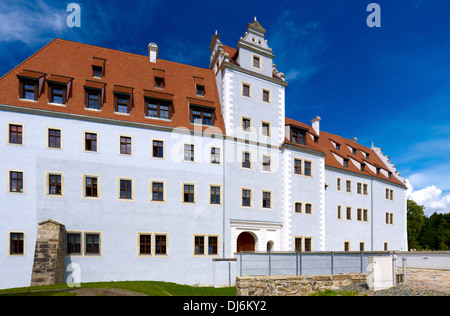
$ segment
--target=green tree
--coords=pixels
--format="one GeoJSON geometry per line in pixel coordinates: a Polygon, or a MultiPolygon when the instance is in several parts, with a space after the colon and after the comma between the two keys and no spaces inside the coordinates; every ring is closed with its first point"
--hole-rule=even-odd
{"type": "Polygon", "coordinates": [[[421,233],[423,228],[425,224],[426,216],[424,215],[424,211],[425,207],[417,204],[415,201],[407,199],[407,225],[408,241],[409,249],[414,249],[421,250],[425,249],[421,246],[420,239],[421,233]]]}

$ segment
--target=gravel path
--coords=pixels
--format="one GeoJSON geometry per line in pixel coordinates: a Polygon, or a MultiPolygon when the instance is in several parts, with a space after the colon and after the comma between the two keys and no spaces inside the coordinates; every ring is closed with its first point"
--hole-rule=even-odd
{"type": "Polygon", "coordinates": [[[424,282],[420,281],[408,281],[408,282],[399,284],[394,287],[388,289],[376,291],[369,291],[367,284],[365,282],[361,283],[357,283],[341,288],[341,291],[356,291],[360,293],[360,295],[377,296],[450,296],[450,289],[441,286],[433,283],[424,282]]]}

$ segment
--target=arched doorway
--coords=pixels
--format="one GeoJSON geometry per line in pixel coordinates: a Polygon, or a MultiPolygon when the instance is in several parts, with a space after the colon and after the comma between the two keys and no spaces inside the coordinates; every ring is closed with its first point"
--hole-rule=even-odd
{"type": "Polygon", "coordinates": [[[237,239],[237,252],[246,251],[255,251],[255,240],[252,234],[251,234],[247,232],[244,232],[240,234],[237,239]]]}

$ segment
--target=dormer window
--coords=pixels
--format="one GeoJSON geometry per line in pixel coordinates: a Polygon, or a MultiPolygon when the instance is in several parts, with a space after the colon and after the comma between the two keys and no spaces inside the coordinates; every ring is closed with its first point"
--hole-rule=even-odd
{"type": "Polygon", "coordinates": [[[39,99],[42,89],[44,81],[45,73],[38,72],[29,70],[24,70],[17,75],[19,82],[19,98],[23,100],[27,100],[36,101],[39,99]]]}
{"type": "Polygon", "coordinates": [[[153,68],[154,82],[154,88],[161,89],[163,89],[165,86],[165,70],[153,68]]]}
{"type": "Polygon", "coordinates": [[[344,159],[343,162],[343,166],[346,168],[348,168],[349,163],[349,159],[344,159]]]}
{"type": "Polygon", "coordinates": [[[97,57],[93,57],[92,62],[92,74],[93,78],[102,79],[104,75],[105,65],[106,60],[102,58],[97,57]]]}
{"type": "Polygon", "coordinates": [[[291,127],[291,142],[302,145],[306,145],[306,131],[301,130],[291,127]]]}
{"type": "Polygon", "coordinates": [[[21,97],[22,99],[31,100],[37,100],[36,95],[37,97],[37,84],[32,82],[24,82],[22,83],[23,87],[23,96],[21,97]]]}
{"type": "Polygon", "coordinates": [[[197,96],[204,96],[205,94],[205,86],[203,85],[196,84],[196,89],[197,93],[196,91],[197,96]]]}
{"type": "Polygon", "coordinates": [[[117,96],[117,107],[116,111],[119,113],[128,113],[128,108],[129,108],[128,104],[129,102],[129,98],[127,97],[121,96],[117,96]]]}
{"type": "Polygon", "coordinates": [[[96,78],[101,78],[99,79],[103,78],[103,71],[101,67],[94,66],[92,67],[93,71],[93,77],[96,78]]]}
{"type": "Polygon", "coordinates": [[[127,114],[131,112],[132,101],[133,89],[134,88],[116,85],[114,87],[114,92],[115,112],[118,113],[127,114]]]}
{"type": "Polygon", "coordinates": [[[336,143],[336,150],[340,150],[341,146],[341,145],[336,143]]]}
{"type": "Polygon", "coordinates": [[[214,125],[215,117],[214,109],[193,105],[191,105],[190,110],[190,122],[193,124],[198,124],[212,126],[214,125]]]}
{"type": "Polygon", "coordinates": [[[353,148],[352,147],[352,151],[353,155],[356,155],[357,151],[357,149],[353,148]]]}
{"type": "Polygon", "coordinates": [[[163,89],[165,86],[164,78],[159,77],[155,77],[155,88],[163,89]]]}
{"type": "Polygon", "coordinates": [[[73,78],[59,75],[53,74],[46,79],[48,86],[48,102],[54,104],[65,105],[68,100],[71,88],[73,78]]]}

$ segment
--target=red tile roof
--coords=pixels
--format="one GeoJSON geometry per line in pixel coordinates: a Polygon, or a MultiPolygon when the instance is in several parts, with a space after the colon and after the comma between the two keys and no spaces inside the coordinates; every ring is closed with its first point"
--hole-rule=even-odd
{"type": "MultiPolygon", "coordinates": [[[[284,143],[303,148],[314,150],[326,154],[325,159],[325,165],[331,167],[377,178],[394,183],[398,185],[405,186],[405,184],[396,178],[393,173],[390,179],[380,172],[379,174],[372,172],[368,166],[365,167],[363,171],[354,164],[351,159],[367,165],[369,163],[377,167],[379,167],[389,172],[389,168],[385,165],[379,157],[373,150],[358,143],[340,136],[322,131],[320,131],[320,136],[317,143],[307,134],[307,139],[306,146],[293,143],[286,139],[284,143]],[[334,154],[344,159],[349,159],[348,167],[344,167],[335,157],[334,154]],[[341,145],[339,150],[337,150],[331,141],[341,145]],[[357,149],[356,154],[355,154],[346,146],[357,149]],[[369,158],[367,158],[363,152],[369,154],[369,158]]],[[[285,124],[297,126],[307,130],[312,136],[316,135],[311,126],[288,118],[285,119],[285,124]]]]}
{"type": "MultiPolygon", "coordinates": [[[[171,127],[183,127],[193,131],[200,128],[190,123],[189,102],[212,107],[215,111],[215,130],[219,133],[225,133],[225,128],[221,114],[220,102],[213,70],[211,70],[159,59],[155,63],[151,63],[148,56],[140,55],[59,39],[55,39],[0,79],[0,103],[9,105],[82,115],[171,127]],[[52,80],[70,77],[73,78],[70,96],[65,107],[48,104],[47,95],[47,85],[44,86],[38,102],[29,102],[18,100],[19,82],[17,74],[35,79],[43,74],[52,80]],[[144,95],[160,95],[173,100],[174,111],[172,121],[145,118],[145,108],[144,95]],[[129,115],[123,115],[115,114],[113,90],[117,87],[125,87],[132,88],[134,105],[129,115]],[[101,111],[90,111],[85,109],[85,96],[84,85],[95,86],[105,86],[105,101],[101,111]],[[104,75],[100,80],[93,77],[92,66],[99,66],[99,61],[104,62],[104,75]],[[205,94],[202,98],[196,94],[196,80],[203,80],[205,88],[205,94]],[[154,76],[164,75],[165,85],[163,89],[155,88],[154,76]]],[[[212,129],[203,125],[203,129],[212,129]]]]}

